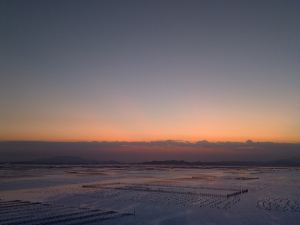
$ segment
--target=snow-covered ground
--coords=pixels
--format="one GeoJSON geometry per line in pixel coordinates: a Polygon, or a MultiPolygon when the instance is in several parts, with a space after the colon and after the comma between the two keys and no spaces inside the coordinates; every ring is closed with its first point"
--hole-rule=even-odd
{"type": "Polygon", "coordinates": [[[149,225],[215,224],[258,225],[279,224],[300,225],[300,168],[219,167],[187,167],[132,165],[78,166],[54,166],[20,165],[16,166],[8,165],[0,167],[0,224],[17,224],[23,219],[23,224],[43,224],[41,219],[46,218],[45,224],[91,224],[130,225],[138,224],[149,225]],[[30,204],[40,202],[41,204],[30,204]],[[40,215],[36,214],[40,211],[40,215]]]}

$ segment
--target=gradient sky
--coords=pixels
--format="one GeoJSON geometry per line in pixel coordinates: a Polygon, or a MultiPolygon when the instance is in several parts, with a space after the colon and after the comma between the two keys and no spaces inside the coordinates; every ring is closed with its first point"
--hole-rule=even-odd
{"type": "Polygon", "coordinates": [[[300,1],[242,1],[163,1],[88,1],[28,1],[0,0],[0,140],[62,140],[66,141],[115,140],[143,140],[176,139],[193,140],[206,139],[214,141],[219,140],[238,140],[252,139],[261,141],[300,142],[300,1]]]}

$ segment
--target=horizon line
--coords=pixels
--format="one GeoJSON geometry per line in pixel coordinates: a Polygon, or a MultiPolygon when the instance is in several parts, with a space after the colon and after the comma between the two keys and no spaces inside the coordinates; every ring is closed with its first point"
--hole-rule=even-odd
{"type": "Polygon", "coordinates": [[[20,139],[12,140],[1,140],[0,138],[0,142],[38,142],[59,143],[120,143],[124,142],[129,143],[141,143],[162,142],[179,142],[192,144],[196,144],[197,142],[218,143],[263,143],[284,144],[300,144],[300,141],[291,142],[287,141],[275,141],[261,140],[257,140],[247,139],[243,141],[233,140],[232,141],[228,140],[223,140],[216,141],[204,139],[200,139],[195,141],[184,140],[174,139],[163,139],[143,140],[42,140],[34,139],[30,140],[26,139],[24,140],[20,139]]]}

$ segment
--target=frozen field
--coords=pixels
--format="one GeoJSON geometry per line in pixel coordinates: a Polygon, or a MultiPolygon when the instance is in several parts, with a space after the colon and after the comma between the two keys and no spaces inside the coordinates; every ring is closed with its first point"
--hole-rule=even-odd
{"type": "Polygon", "coordinates": [[[188,167],[166,166],[128,165],[84,166],[70,166],[2,165],[0,169],[0,224],[89,224],[132,225],[137,224],[150,225],[215,224],[246,224],[260,224],[264,225],[273,224],[300,225],[300,168],[221,167],[188,167]]]}

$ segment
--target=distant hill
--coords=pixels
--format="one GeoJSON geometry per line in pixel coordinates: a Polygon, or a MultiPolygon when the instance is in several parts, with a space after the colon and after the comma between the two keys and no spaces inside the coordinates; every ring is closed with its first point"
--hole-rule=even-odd
{"type": "MultiPolygon", "coordinates": [[[[130,164],[149,165],[163,165],[186,166],[269,166],[296,167],[300,167],[300,159],[281,159],[283,160],[269,161],[221,161],[209,162],[195,161],[193,162],[181,160],[174,160],[152,161],[147,161],[140,163],[132,163],[130,164]]],[[[13,164],[33,164],[56,165],[82,165],[103,164],[122,164],[122,162],[110,160],[108,161],[101,161],[85,159],[80,157],[72,156],[57,156],[55,157],[45,158],[34,160],[29,161],[25,161],[13,162],[13,164]]]]}
{"type": "Polygon", "coordinates": [[[57,157],[44,158],[35,160],[25,161],[13,162],[16,164],[55,164],[60,165],[65,164],[70,165],[89,164],[117,164],[120,162],[114,161],[100,161],[84,159],[80,157],[72,156],[55,156],[57,157]]]}
{"type": "Polygon", "coordinates": [[[300,160],[298,159],[286,159],[286,160],[266,161],[261,162],[255,161],[225,161],[207,162],[203,162],[199,161],[191,162],[180,160],[176,160],[156,161],[150,161],[144,162],[141,164],[148,165],[172,165],[193,166],[283,166],[290,167],[288,166],[296,167],[300,167],[300,160]]]}

